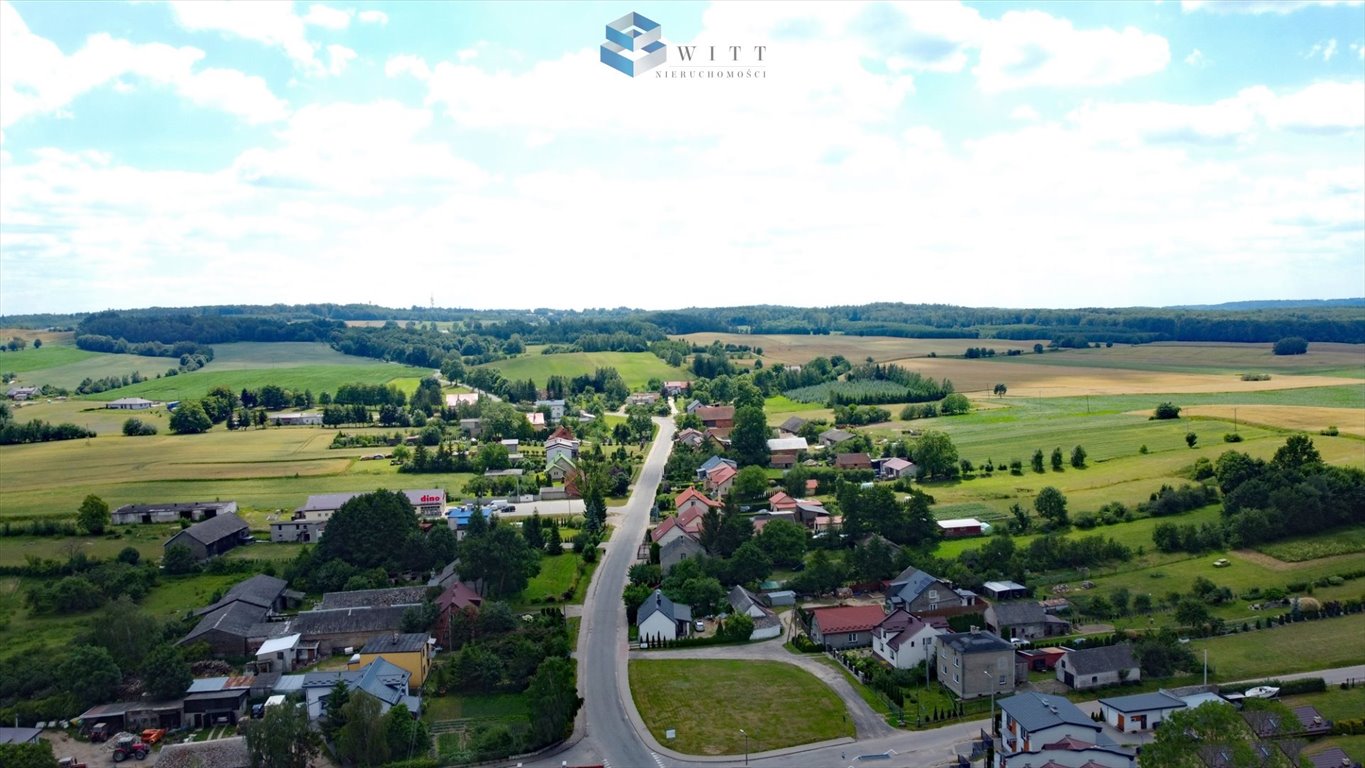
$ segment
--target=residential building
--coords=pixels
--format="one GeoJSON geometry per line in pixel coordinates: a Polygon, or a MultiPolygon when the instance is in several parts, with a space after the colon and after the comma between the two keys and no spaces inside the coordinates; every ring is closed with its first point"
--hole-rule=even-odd
{"type": "MultiPolygon", "coordinates": [[[[464,418],[459,420],[459,426],[462,431],[468,433],[470,437],[475,439],[479,438],[482,433],[482,420],[479,418],[464,418]]],[[[449,395],[446,400],[449,401],[449,395]]]]}
{"type": "Polygon", "coordinates": [[[531,427],[538,430],[546,428],[546,421],[544,413],[537,411],[532,411],[524,414],[531,427]]]}
{"type": "Polygon", "coordinates": [[[662,547],[679,536],[689,536],[693,538],[698,538],[701,531],[704,512],[696,506],[690,506],[682,512],[666,518],[651,531],[652,541],[662,547]]]}
{"type": "Polygon", "coordinates": [[[721,503],[710,498],[693,488],[688,487],[675,497],[674,506],[679,516],[691,510],[696,509],[703,513],[712,508],[718,509],[722,507],[721,503]]]}
{"type": "Polygon", "coordinates": [[[573,459],[563,454],[557,454],[553,460],[547,465],[546,474],[551,481],[561,483],[565,481],[576,469],[573,459]]]}
{"type": "MultiPolygon", "coordinates": [[[[361,491],[310,495],[304,505],[294,511],[293,520],[327,521],[346,503],[358,496],[363,495],[361,491]]],[[[437,518],[445,514],[446,495],[443,489],[430,489],[408,490],[402,491],[416,515],[426,518],[437,518]]]]}
{"type": "Polygon", "coordinates": [[[1136,733],[1152,730],[1175,713],[1188,707],[1186,702],[1175,695],[1160,690],[1156,692],[1100,699],[1099,704],[1104,721],[1122,733],[1136,733]]]}
{"type": "Polygon", "coordinates": [[[709,495],[716,497],[724,497],[730,490],[738,471],[727,465],[722,465],[712,470],[706,477],[705,486],[709,495]]]}
{"type": "Polygon", "coordinates": [[[999,701],[996,725],[998,735],[994,768],[1027,768],[1031,766],[1045,766],[1049,768],[1134,768],[1137,756],[1133,750],[1119,746],[1105,734],[1101,726],[1064,697],[1025,692],[999,701]]]}
{"type": "Polygon", "coordinates": [[[961,699],[970,699],[988,695],[993,692],[997,695],[1013,692],[1015,683],[1014,650],[1011,644],[988,632],[974,630],[967,632],[941,634],[935,638],[935,655],[937,659],[937,674],[939,681],[961,699]]]}
{"type": "Polygon", "coordinates": [[[239,507],[235,501],[200,502],[135,504],[121,506],[110,514],[113,525],[143,524],[177,522],[183,520],[198,522],[221,514],[236,513],[239,507]]]}
{"type": "Polygon", "coordinates": [[[565,414],[566,406],[565,400],[561,399],[545,399],[534,401],[534,407],[538,410],[544,408],[549,410],[549,418],[551,422],[557,423],[562,420],[565,414]]]}
{"type": "Polygon", "coordinates": [[[40,387],[28,386],[17,386],[7,389],[7,398],[18,401],[25,401],[39,397],[41,393],[40,387]]]}
{"type": "Polygon", "coordinates": [[[935,643],[933,639],[947,631],[945,623],[931,624],[901,609],[897,609],[885,617],[872,633],[872,652],[896,669],[910,669],[927,660],[932,664],[935,643]]]}
{"type": "Polygon", "coordinates": [[[359,659],[358,666],[363,667],[378,659],[382,659],[409,672],[411,686],[420,689],[429,674],[434,654],[434,642],[425,632],[417,633],[394,633],[370,639],[358,652],[359,659]]]}
{"type": "Polygon", "coordinates": [[[881,607],[876,605],[857,605],[814,608],[811,612],[809,634],[813,641],[827,648],[838,650],[848,648],[870,646],[872,642],[872,632],[886,616],[881,607]]]}
{"type": "Polygon", "coordinates": [[[857,452],[853,453],[841,453],[836,455],[834,465],[835,469],[846,470],[850,470],[871,469],[871,459],[866,453],[857,452]]]}
{"type": "Polygon", "coordinates": [[[805,437],[796,437],[776,438],[767,440],[767,446],[770,453],[770,467],[784,469],[790,468],[796,464],[800,454],[809,448],[805,437]]]}
{"type": "Polygon", "coordinates": [[[662,396],[657,392],[642,392],[630,394],[626,400],[626,406],[650,406],[658,402],[662,396]]]}
{"type": "Polygon", "coordinates": [[[1069,633],[1071,625],[1064,619],[1046,613],[1041,604],[1035,601],[994,603],[985,610],[985,621],[988,628],[1004,639],[1021,639],[1030,641],[1069,633]]]}
{"type": "Polygon", "coordinates": [[[478,614],[483,599],[471,585],[457,579],[452,581],[438,597],[435,602],[438,612],[434,636],[447,647],[454,647],[449,634],[454,617],[457,613],[472,617],[478,614]]]}
{"type": "Polygon", "coordinates": [[[164,545],[164,551],[168,551],[175,546],[183,546],[188,548],[197,560],[204,560],[223,553],[250,540],[249,528],[246,522],[233,513],[225,513],[203,520],[175,534],[164,545]]]}
{"type": "Polygon", "coordinates": [[[449,393],[445,395],[445,404],[447,408],[456,408],[462,405],[471,406],[476,405],[479,398],[479,394],[475,392],[467,393],[449,393]]]}
{"type": "Polygon", "coordinates": [[[749,616],[755,627],[749,639],[753,641],[768,639],[779,636],[782,630],[781,622],[775,613],[755,595],[740,585],[732,588],[727,598],[733,615],[744,614],[749,616]]]}
{"type": "Polygon", "coordinates": [[[338,681],[345,683],[351,691],[364,691],[379,701],[381,715],[401,702],[414,716],[421,711],[421,697],[412,693],[410,684],[411,672],[379,657],[360,669],[341,671],[313,672],[305,674],[302,686],[306,699],[310,721],[317,721],[326,712],[326,701],[338,681]]]}
{"type": "Polygon", "coordinates": [[[890,480],[906,477],[918,477],[918,466],[903,458],[894,457],[883,460],[879,468],[879,478],[890,480]]]}
{"type": "Polygon", "coordinates": [[[711,428],[732,429],[736,409],[732,406],[702,406],[694,410],[705,428],[711,428]]]}
{"type": "Polygon", "coordinates": [[[1056,666],[1057,679],[1073,689],[1081,690],[1128,682],[1140,681],[1140,668],[1133,655],[1131,643],[1120,643],[1113,645],[1075,650],[1070,648],[1056,666]]]}
{"type": "Polygon", "coordinates": [[[693,428],[688,428],[678,431],[674,436],[674,441],[679,444],[695,449],[700,448],[706,439],[705,433],[693,428]]]}
{"type": "Polygon", "coordinates": [[[684,559],[703,557],[707,555],[706,550],[693,535],[686,533],[669,537],[659,546],[659,561],[662,573],[667,575],[672,568],[684,559]]]}
{"type": "Polygon", "coordinates": [[[106,403],[106,409],[127,410],[144,410],[149,409],[155,405],[153,401],[137,397],[130,397],[117,399],[106,403]]]}
{"type": "Polygon", "coordinates": [[[270,524],[271,534],[271,542],[276,543],[305,543],[318,541],[321,537],[328,521],[322,520],[309,520],[289,519],[291,520],[273,522],[270,524]]]}
{"type": "Polygon", "coordinates": [[[737,463],[733,460],[717,455],[713,455],[699,466],[697,470],[696,479],[702,482],[713,471],[721,465],[725,465],[736,470],[738,469],[737,463]]]}
{"type": "Polygon", "coordinates": [[[795,512],[798,503],[796,499],[784,491],[778,490],[768,497],[769,508],[774,512],[795,512]]]}
{"type": "Polygon", "coordinates": [[[581,445],[580,441],[571,437],[559,436],[558,432],[546,440],[544,445],[546,464],[547,468],[553,466],[557,458],[562,457],[566,458],[572,462],[577,462],[581,445]]]}
{"type": "Polygon", "coordinates": [[[665,396],[670,397],[675,397],[690,390],[690,381],[684,380],[663,381],[663,387],[665,396]]]}
{"type": "Polygon", "coordinates": [[[913,567],[907,568],[890,582],[886,591],[886,601],[889,609],[904,608],[911,613],[920,614],[970,604],[948,583],[913,567]]]}
{"type": "Polygon", "coordinates": [[[692,615],[690,606],[674,602],[665,596],[660,589],[656,589],[653,593],[638,609],[636,623],[640,642],[656,642],[660,640],[674,640],[688,636],[691,630],[692,615]]]}

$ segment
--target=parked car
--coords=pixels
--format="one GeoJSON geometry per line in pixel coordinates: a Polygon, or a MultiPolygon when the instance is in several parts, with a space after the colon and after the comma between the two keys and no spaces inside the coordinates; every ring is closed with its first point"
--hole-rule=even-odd
{"type": "Polygon", "coordinates": [[[700,620],[694,620],[694,630],[699,633],[704,632],[705,630],[705,625],[704,621],[700,620]]]}

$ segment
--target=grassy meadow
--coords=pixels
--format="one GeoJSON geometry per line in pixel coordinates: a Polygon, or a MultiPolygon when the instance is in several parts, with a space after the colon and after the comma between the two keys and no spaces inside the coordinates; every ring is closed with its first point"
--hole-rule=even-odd
{"type": "Polygon", "coordinates": [[[854,728],[839,697],[810,673],[792,665],[771,661],[705,660],[658,660],[632,660],[629,664],[630,687],[637,709],[655,739],[682,753],[704,755],[737,755],[745,752],[746,741],[740,730],[748,733],[748,748],[753,753],[854,735],[854,728]],[[676,739],[665,739],[667,729],[676,729],[676,739]]]}
{"type": "Polygon", "coordinates": [[[664,380],[691,378],[687,369],[673,367],[652,353],[602,352],[587,352],[547,355],[539,354],[541,347],[531,346],[525,355],[492,363],[485,366],[499,370],[506,379],[513,380],[533,379],[542,388],[548,378],[555,375],[571,378],[582,375],[591,375],[599,368],[614,367],[632,390],[642,389],[651,377],[664,380]]]}

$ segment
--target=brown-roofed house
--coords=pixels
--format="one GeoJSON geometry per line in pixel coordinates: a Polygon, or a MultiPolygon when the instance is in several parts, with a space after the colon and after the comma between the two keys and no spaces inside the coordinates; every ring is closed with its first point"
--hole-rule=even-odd
{"type": "Polygon", "coordinates": [[[885,613],[879,605],[859,605],[816,608],[811,611],[810,635],[812,640],[829,648],[838,649],[871,645],[873,629],[884,619],[885,613]]]}
{"type": "Polygon", "coordinates": [[[857,452],[855,453],[841,453],[837,455],[834,464],[835,468],[843,470],[866,469],[871,469],[871,460],[867,453],[857,452]]]}
{"type": "Polygon", "coordinates": [[[703,426],[709,428],[719,428],[728,429],[733,427],[735,408],[731,406],[702,406],[695,411],[702,422],[703,426]]]}

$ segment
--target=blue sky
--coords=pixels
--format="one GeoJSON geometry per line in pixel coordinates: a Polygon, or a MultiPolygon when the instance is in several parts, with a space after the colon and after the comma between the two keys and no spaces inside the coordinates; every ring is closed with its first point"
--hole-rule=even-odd
{"type": "Polygon", "coordinates": [[[973,3],[234,3],[0,2],[0,314],[161,305],[334,301],[481,307],[708,306],[747,303],[819,305],[893,301],[1005,306],[1129,306],[1365,295],[1365,5],[1308,1],[973,3]],[[605,24],[633,10],[660,22],[670,59],[658,69],[630,78],[598,62],[605,24]],[[677,45],[742,46],[750,79],[679,78],[677,45]],[[751,50],[765,45],[761,69],[751,50]]]}

